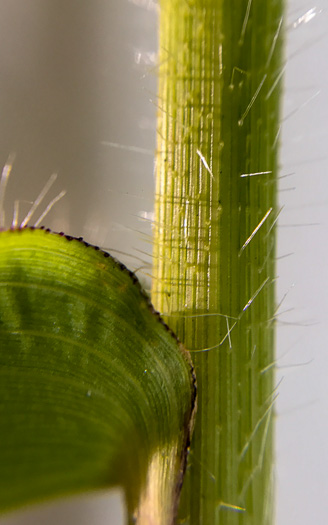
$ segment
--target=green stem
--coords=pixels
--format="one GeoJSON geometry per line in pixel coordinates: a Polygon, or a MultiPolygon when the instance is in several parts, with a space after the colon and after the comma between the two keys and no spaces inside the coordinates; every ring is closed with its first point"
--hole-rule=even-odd
{"type": "Polygon", "coordinates": [[[283,0],[161,0],[158,144],[156,204],[152,301],[192,354],[198,379],[199,407],[180,513],[182,522],[198,525],[271,524],[273,519],[273,411],[275,395],[274,373],[275,255],[275,222],[278,215],[276,200],[277,161],[282,62],[283,0]]]}

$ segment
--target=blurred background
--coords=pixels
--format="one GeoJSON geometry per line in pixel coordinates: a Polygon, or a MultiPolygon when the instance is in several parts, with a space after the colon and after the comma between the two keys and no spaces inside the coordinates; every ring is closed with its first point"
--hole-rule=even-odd
{"type": "MultiPolygon", "coordinates": [[[[49,193],[48,202],[65,188],[67,194],[49,213],[44,223],[52,229],[79,236],[108,250],[137,272],[147,288],[150,274],[151,226],[154,185],[153,175],[156,132],[156,100],[157,2],[153,0],[50,0],[0,0],[0,166],[4,165],[10,153],[17,153],[5,201],[6,225],[11,226],[15,199],[19,201],[19,223],[23,220],[38,194],[53,172],[59,174],[49,193]]],[[[288,38],[286,55],[285,94],[281,134],[282,148],[280,203],[283,208],[279,219],[278,302],[282,301],[278,318],[277,356],[278,380],[282,379],[277,407],[277,525],[294,524],[325,523],[328,512],[328,458],[326,445],[328,425],[327,283],[327,245],[324,240],[328,221],[327,171],[328,117],[328,80],[326,62],[328,50],[328,0],[320,0],[315,6],[308,0],[289,0],[287,15],[288,38]]],[[[30,509],[25,512],[0,518],[0,525],[76,524],[117,525],[123,523],[124,512],[121,495],[103,493],[30,509]]]]}

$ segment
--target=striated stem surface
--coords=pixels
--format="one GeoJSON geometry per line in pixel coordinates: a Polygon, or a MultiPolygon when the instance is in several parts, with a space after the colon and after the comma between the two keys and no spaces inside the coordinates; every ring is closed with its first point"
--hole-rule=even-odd
{"type": "Polygon", "coordinates": [[[273,430],[275,390],[274,374],[275,258],[275,225],[279,212],[276,201],[277,159],[282,71],[283,0],[161,0],[159,53],[158,140],[152,302],[192,354],[198,381],[198,413],[180,511],[181,523],[212,525],[268,525],[273,523],[273,430]]]}

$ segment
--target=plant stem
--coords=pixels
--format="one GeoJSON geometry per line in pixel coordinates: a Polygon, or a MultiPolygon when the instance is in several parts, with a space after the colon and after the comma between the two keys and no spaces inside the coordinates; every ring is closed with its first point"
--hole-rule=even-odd
{"type": "Polygon", "coordinates": [[[274,375],[275,257],[275,224],[278,214],[276,199],[277,161],[282,70],[283,0],[161,0],[159,57],[158,141],[152,301],[192,354],[198,379],[199,406],[180,512],[182,522],[197,525],[271,524],[273,520],[273,417],[275,393],[274,375]]]}

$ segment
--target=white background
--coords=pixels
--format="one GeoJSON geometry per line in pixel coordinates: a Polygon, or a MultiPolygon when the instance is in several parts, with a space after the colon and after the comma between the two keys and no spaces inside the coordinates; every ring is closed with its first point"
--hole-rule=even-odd
{"type": "MultiPolygon", "coordinates": [[[[50,213],[46,222],[53,229],[84,237],[90,242],[109,249],[115,255],[114,249],[125,252],[116,255],[144,278],[151,258],[137,250],[150,254],[151,217],[153,192],[153,152],[155,147],[157,15],[153,0],[98,0],[86,1],[0,0],[0,163],[4,164],[9,153],[15,151],[17,156],[6,199],[7,225],[10,225],[14,199],[20,199],[21,220],[52,171],[58,171],[58,178],[51,192],[51,197],[66,187],[67,195],[50,213]],[[107,141],[141,150],[122,149],[104,144],[107,141]]],[[[308,0],[290,0],[287,18],[288,36],[284,116],[282,124],[282,162],[281,177],[280,203],[284,206],[279,223],[279,255],[284,256],[278,263],[278,301],[287,294],[279,310],[277,350],[278,379],[283,376],[277,408],[277,524],[326,524],[328,512],[328,461],[326,444],[328,431],[327,273],[327,247],[325,234],[328,220],[327,174],[328,162],[328,102],[327,56],[328,52],[328,0],[321,0],[315,5],[308,0]]],[[[117,525],[121,522],[118,497],[113,504],[107,493],[96,497],[79,499],[29,511],[25,515],[0,518],[0,525],[70,524],[117,525]]]]}

